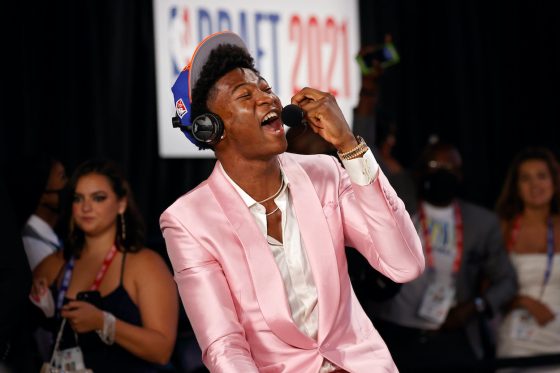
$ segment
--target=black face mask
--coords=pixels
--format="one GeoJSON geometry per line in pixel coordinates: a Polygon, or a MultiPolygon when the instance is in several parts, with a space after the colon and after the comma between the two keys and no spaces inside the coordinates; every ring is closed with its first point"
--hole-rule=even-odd
{"type": "Polygon", "coordinates": [[[459,187],[459,179],[455,174],[447,170],[441,169],[423,176],[421,187],[421,192],[422,198],[427,202],[439,206],[446,206],[450,204],[457,195],[459,187]]]}

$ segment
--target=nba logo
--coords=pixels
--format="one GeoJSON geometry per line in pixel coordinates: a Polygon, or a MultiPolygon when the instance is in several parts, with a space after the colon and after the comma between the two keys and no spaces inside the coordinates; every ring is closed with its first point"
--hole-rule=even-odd
{"type": "Polygon", "coordinates": [[[176,103],[176,111],[178,116],[182,119],[183,117],[188,111],[182,99],[180,98],[176,103]]]}
{"type": "Polygon", "coordinates": [[[184,66],[186,66],[196,46],[195,42],[192,35],[192,27],[190,19],[189,7],[172,7],[169,11],[168,35],[170,35],[169,40],[169,56],[175,78],[181,70],[182,72],[184,66]]]}

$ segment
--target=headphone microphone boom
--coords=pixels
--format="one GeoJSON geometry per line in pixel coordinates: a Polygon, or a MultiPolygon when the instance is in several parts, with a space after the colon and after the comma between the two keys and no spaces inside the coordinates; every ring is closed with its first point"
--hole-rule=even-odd
{"type": "MultiPolygon", "coordinates": [[[[223,123],[220,117],[212,113],[207,113],[200,115],[193,120],[191,125],[186,125],[182,123],[180,118],[177,113],[172,119],[172,124],[174,128],[179,128],[184,131],[188,131],[192,136],[196,140],[203,144],[214,145],[219,141],[223,133],[223,123]]],[[[286,125],[292,128],[306,126],[307,122],[304,118],[305,112],[298,106],[294,104],[289,104],[282,109],[281,116],[282,122],[286,125]]]]}
{"type": "Polygon", "coordinates": [[[305,113],[300,107],[294,104],[289,104],[282,109],[281,116],[282,122],[286,125],[290,127],[298,127],[305,126],[308,122],[304,119],[305,113]]]}

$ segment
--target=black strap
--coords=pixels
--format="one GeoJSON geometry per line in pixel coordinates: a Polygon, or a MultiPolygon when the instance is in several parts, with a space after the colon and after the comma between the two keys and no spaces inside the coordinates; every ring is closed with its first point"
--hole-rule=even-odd
{"type": "Polygon", "coordinates": [[[127,253],[125,252],[122,257],[121,268],[120,284],[122,287],[124,274],[125,262],[127,253]]]}

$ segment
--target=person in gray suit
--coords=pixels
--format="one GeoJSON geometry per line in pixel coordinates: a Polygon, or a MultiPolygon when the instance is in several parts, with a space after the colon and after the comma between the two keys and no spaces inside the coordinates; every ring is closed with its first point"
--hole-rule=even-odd
{"type": "Polygon", "coordinates": [[[461,156],[454,146],[440,142],[428,146],[421,157],[418,172],[418,194],[420,198],[413,219],[421,238],[426,260],[426,270],[419,278],[402,286],[399,292],[391,299],[380,302],[369,302],[366,308],[376,327],[386,342],[400,372],[472,372],[479,368],[479,359],[492,354],[492,344],[484,324],[488,319],[499,313],[516,294],[517,286],[516,275],[504,248],[497,217],[490,211],[456,197],[462,177],[461,170],[461,156]]]}

